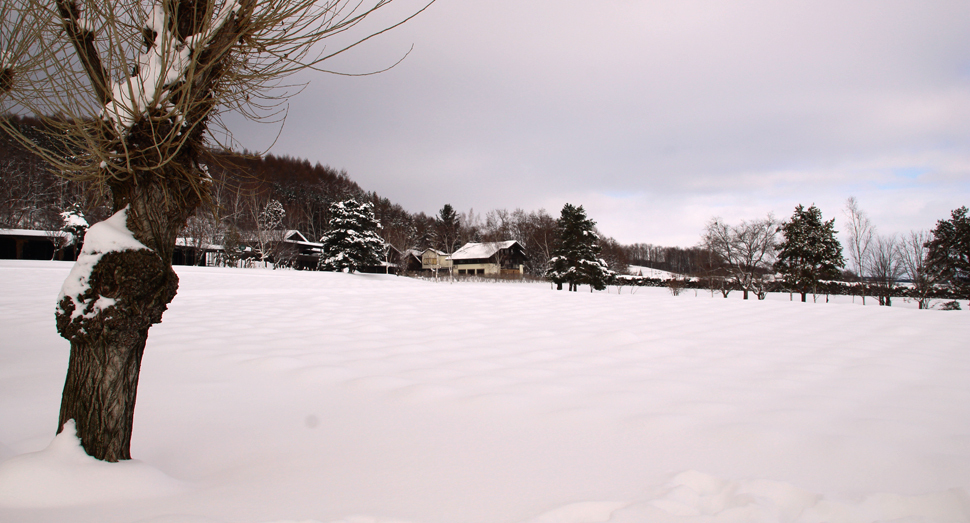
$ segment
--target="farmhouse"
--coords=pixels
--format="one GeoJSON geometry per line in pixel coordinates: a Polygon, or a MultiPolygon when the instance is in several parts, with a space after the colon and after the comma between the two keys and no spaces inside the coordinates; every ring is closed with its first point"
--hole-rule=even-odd
{"type": "Polygon", "coordinates": [[[522,246],[514,240],[499,242],[475,243],[467,243],[451,255],[451,262],[455,271],[459,275],[523,275],[526,257],[522,246]]]}

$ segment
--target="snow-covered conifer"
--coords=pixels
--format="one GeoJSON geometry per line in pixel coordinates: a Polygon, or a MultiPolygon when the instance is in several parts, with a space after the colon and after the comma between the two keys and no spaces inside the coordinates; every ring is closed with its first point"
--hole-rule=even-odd
{"type": "Polygon", "coordinates": [[[557,244],[546,275],[547,279],[557,284],[557,289],[562,290],[562,283],[568,283],[569,290],[576,291],[579,284],[589,284],[591,289],[603,290],[611,279],[612,272],[600,257],[601,248],[598,244],[598,238],[594,230],[595,222],[588,218],[582,206],[576,207],[567,203],[561,211],[561,216],[557,222],[557,244]]]}
{"type": "Polygon", "coordinates": [[[786,285],[791,289],[801,294],[801,301],[806,301],[807,292],[816,292],[818,284],[821,280],[839,278],[840,270],[845,264],[842,254],[842,247],[835,235],[834,219],[823,222],[820,209],[813,205],[807,209],[798,204],[791,220],[782,225],[784,240],[779,246],[779,254],[773,268],[783,275],[786,285]]]}
{"type": "Polygon", "coordinates": [[[360,203],[353,199],[332,203],[330,210],[329,232],[321,238],[323,252],[318,266],[321,270],[354,272],[366,266],[380,265],[386,244],[376,231],[381,227],[374,217],[372,203],[360,203]]]}
{"type": "Polygon", "coordinates": [[[72,238],[70,243],[79,246],[83,243],[85,233],[89,226],[83,212],[78,204],[73,204],[70,208],[60,214],[63,221],[61,231],[71,234],[72,238]]]}
{"type": "Polygon", "coordinates": [[[950,220],[939,220],[936,227],[932,231],[933,239],[928,245],[927,263],[932,274],[947,286],[954,295],[963,299],[970,297],[970,217],[965,206],[952,211],[950,220]]]}

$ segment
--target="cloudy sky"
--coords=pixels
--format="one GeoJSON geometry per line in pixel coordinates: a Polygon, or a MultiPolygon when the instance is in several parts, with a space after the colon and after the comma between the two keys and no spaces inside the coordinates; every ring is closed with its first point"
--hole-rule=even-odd
{"type": "MultiPolygon", "coordinates": [[[[787,219],[797,204],[815,204],[840,226],[845,199],[854,195],[882,234],[929,228],[955,208],[970,203],[970,5],[968,1],[749,0],[745,1],[643,0],[439,0],[417,18],[330,64],[347,74],[380,69],[394,62],[414,45],[409,57],[390,71],[372,76],[305,75],[310,86],[290,101],[288,119],[270,153],[304,158],[347,171],[356,182],[416,212],[436,213],[445,203],[481,214],[496,208],[545,209],[555,217],[565,202],[583,205],[603,233],[622,241],[684,246],[696,244],[706,221],[716,216],[732,222],[773,214],[787,219]]],[[[232,123],[237,141],[251,150],[265,149],[275,139],[279,126],[232,123]]],[[[399,0],[391,18],[420,5],[417,1],[399,0]]]]}

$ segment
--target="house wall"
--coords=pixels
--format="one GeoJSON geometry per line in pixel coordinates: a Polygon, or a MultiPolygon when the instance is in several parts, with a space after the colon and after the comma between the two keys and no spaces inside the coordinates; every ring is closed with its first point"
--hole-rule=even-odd
{"type": "MultiPolygon", "coordinates": [[[[466,264],[462,263],[456,263],[454,266],[455,274],[460,275],[472,274],[485,275],[497,275],[503,273],[497,263],[470,263],[466,264]]],[[[524,274],[524,265],[519,264],[517,268],[518,274],[524,274]]]]}
{"type": "Polygon", "coordinates": [[[433,269],[437,265],[438,268],[445,269],[452,267],[451,259],[444,255],[439,254],[431,250],[427,250],[422,255],[422,269],[429,270],[433,269]]]}
{"type": "Polygon", "coordinates": [[[471,263],[467,264],[454,264],[455,274],[460,275],[473,274],[490,275],[499,274],[499,268],[497,264],[491,263],[471,263]]]}

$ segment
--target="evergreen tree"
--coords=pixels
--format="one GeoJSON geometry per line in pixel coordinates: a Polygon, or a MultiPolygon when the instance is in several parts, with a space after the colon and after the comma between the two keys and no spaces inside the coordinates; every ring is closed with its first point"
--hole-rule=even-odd
{"type": "Polygon", "coordinates": [[[439,249],[449,254],[453,253],[457,248],[460,226],[458,214],[450,204],[445,204],[435,219],[435,227],[434,234],[435,246],[439,249]]]}
{"type": "Polygon", "coordinates": [[[798,205],[791,220],[782,225],[784,240],[779,246],[779,253],[774,269],[782,274],[788,287],[800,293],[802,302],[806,302],[806,296],[809,291],[815,293],[819,282],[824,279],[834,279],[840,277],[840,270],[845,264],[842,254],[842,247],[835,236],[834,219],[823,222],[820,210],[813,205],[806,210],[802,205],[798,205]]]}
{"type": "Polygon", "coordinates": [[[970,299],[970,219],[967,215],[969,210],[965,206],[951,212],[951,220],[939,220],[936,227],[932,232],[933,238],[928,244],[927,265],[937,280],[944,282],[959,298],[970,299]]]}
{"type": "Polygon", "coordinates": [[[323,252],[318,265],[320,270],[333,271],[347,270],[352,273],[366,266],[379,265],[386,245],[384,241],[376,232],[381,226],[374,217],[372,203],[360,203],[353,199],[332,203],[329,210],[330,214],[329,231],[321,240],[323,244],[323,252]]]}
{"type": "Polygon", "coordinates": [[[79,204],[75,203],[67,210],[60,214],[63,224],[60,230],[71,235],[67,245],[74,245],[79,253],[84,237],[89,225],[79,204]]]}
{"type": "Polygon", "coordinates": [[[561,216],[557,222],[557,243],[546,274],[547,279],[557,284],[557,289],[561,291],[563,283],[567,283],[569,291],[576,291],[579,284],[589,284],[592,290],[604,290],[613,275],[605,261],[600,258],[601,247],[597,244],[598,238],[594,230],[595,222],[588,218],[582,206],[576,207],[567,203],[561,211],[561,216]]]}

